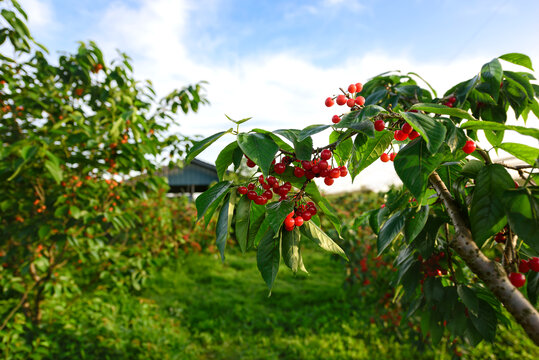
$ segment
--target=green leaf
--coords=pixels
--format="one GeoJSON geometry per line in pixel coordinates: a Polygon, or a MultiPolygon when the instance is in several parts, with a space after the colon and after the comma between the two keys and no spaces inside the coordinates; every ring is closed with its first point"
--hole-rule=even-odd
{"type": "Polygon", "coordinates": [[[240,199],[236,208],[235,235],[239,245],[241,251],[245,254],[247,247],[249,232],[250,213],[251,207],[251,200],[244,194],[240,199]]]}
{"type": "Polygon", "coordinates": [[[520,65],[529,69],[533,71],[531,59],[526,55],[519,53],[508,53],[499,57],[499,59],[501,59],[510,62],[514,64],[520,65]]]}
{"type": "Polygon", "coordinates": [[[240,133],[238,136],[238,143],[245,155],[258,165],[265,176],[268,176],[269,171],[271,164],[274,159],[279,147],[269,135],[258,133],[240,133]]]}
{"type": "Polygon", "coordinates": [[[524,161],[530,165],[535,165],[539,157],[539,149],[527,145],[516,143],[502,143],[499,147],[519,159],[524,161]]]}
{"type": "Polygon", "coordinates": [[[357,155],[359,159],[357,167],[354,169],[357,174],[369,166],[381,156],[391,143],[393,139],[393,133],[386,131],[376,132],[376,133],[374,138],[369,138],[362,146],[357,149],[357,155]]]}
{"type": "Polygon", "coordinates": [[[220,132],[212,135],[206,138],[195,143],[187,155],[185,161],[185,165],[187,165],[200,153],[220,138],[224,135],[231,132],[232,128],[228,129],[230,130],[220,132]]]}
{"type": "Polygon", "coordinates": [[[59,165],[56,163],[50,160],[46,160],[44,166],[45,164],[45,167],[49,172],[52,176],[58,185],[62,180],[63,176],[63,172],[59,165]]]}
{"type": "Polygon", "coordinates": [[[298,271],[300,263],[300,253],[299,249],[300,237],[300,230],[296,227],[291,231],[283,230],[282,235],[282,254],[284,262],[295,274],[298,271]]]}
{"type": "Polygon", "coordinates": [[[479,300],[474,291],[470,288],[464,285],[458,285],[457,287],[457,291],[459,296],[467,308],[473,312],[474,314],[478,314],[479,310],[479,300]]]}
{"type": "Polygon", "coordinates": [[[440,153],[433,155],[428,151],[426,143],[421,139],[416,139],[408,144],[400,150],[398,155],[394,161],[395,170],[403,183],[412,193],[419,203],[422,203],[424,195],[428,185],[428,178],[433,171],[444,161],[444,154],[440,153]]]}
{"type": "Polygon", "coordinates": [[[281,247],[280,244],[281,238],[278,233],[276,237],[275,234],[269,227],[264,233],[257,249],[257,266],[270,291],[270,295],[276,277],[279,269],[280,259],[281,256],[280,251],[281,247]]]}
{"type": "Polygon", "coordinates": [[[296,140],[293,142],[294,146],[294,150],[296,157],[300,160],[310,161],[313,151],[313,141],[311,137],[307,137],[301,141],[296,140]]]}
{"type": "MultiPolygon", "coordinates": [[[[309,195],[314,201],[319,208],[330,221],[338,233],[339,234],[341,233],[342,223],[341,219],[336,215],[336,211],[327,199],[318,193],[317,196],[313,196],[313,191],[309,187],[310,183],[306,191],[309,195]]],[[[317,192],[319,190],[316,188],[317,192]]]]}
{"type": "Polygon", "coordinates": [[[259,243],[264,235],[267,228],[272,228],[273,233],[277,233],[282,226],[286,217],[289,213],[293,211],[294,205],[293,201],[278,201],[270,204],[266,206],[266,212],[267,214],[264,220],[260,226],[260,230],[256,236],[254,241],[255,245],[259,243]]]}
{"type": "Polygon", "coordinates": [[[286,151],[293,152],[294,150],[293,148],[282,139],[278,136],[276,135],[272,132],[265,130],[256,128],[251,131],[262,134],[265,134],[273,139],[273,140],[279,147],[280,148],[286,151]]]}
{"type": "Polygon", "coordinates": [[[499,123],[487,121],[468,121],[460,126],[464,129],[479,130],[511,130],[516,131],[521,134],[531,136],[539,140],[539,129],[522,127],[522,126],[507,125],[499,123]]]}
{"type": "Polygon", "coordinates": [[[493,98],[496,102],[498,99],[498,97],[503,74],[503,71],[500,63],[496,57],[488,63],[484,64],[481,70],[481,79],[489,85],[489,93],[493,98]]]}
{"type": "Polygon", "coordinates": [[[480,248],[486,239],[500,231],[504,227],[506,222],[503,201],[503,192],[508,189],[514,188],[514,183],[511,177],[504,167],[498,164],[490,164],[483,167],[478,174],[476,178],[476,185],[473,193],[470,211],[470,219],[472,234],[475,241],[480,248]]]}
{"type": "Polygon", "coordinates": [[[306,221],[300,230],[302,234],[316,243],[320,247],[325,250],[329,252],[337,254],[348,260],[347,256],[340,246],[337,244],[326,234],[317,226],[311,221],[306,221]]]}
{"type": "Polygon", "coordinates": [[[297,140],[298,141],[300,142],[309,137],[325,130],[331,127],[330,125],[310,125],[305,128],[298,133],[297,140]]]}
{"type": "Polygon", "coordinates": [[[475,328],[484,339],[490,342],[493,342],[495,338],[497,325],[497,319],[496,312],[489,303],[481,299],[479,301],[479,311],[477,316],[471,315],[470,318],[475,328]]]}
{"type": "Polygon", "coordinates": [[[225,259],[225,254],[224,256],[228,236],[229,214],[230,192],[228,192],[225,197],[223,204],[220,211],[216,227],[216,244],[221,256],[223,263],[225,259]]]}
{"type": "Polygon", "coordinates": [[[427,103],[417,103],[412,106],[409,110],[421,110],[427,112],[431,112],[437,114],[448,115],[464,119],[473,120],[477,120],[472,115],[465,111],[459,108],[451,108],[441,104],[427,103]]]}
{"type": "Polygon", "coordinates": [[[227,117],[227,119],[236,124],[239,125],[243,123],[248,121],[248,120],[252,119],[252,117],[241,119],[242,120],[237,120],[237,121],[230,118],[229,116],[225,114],[225,117],[227,117]]]}
{"type": "Polygon", "coordinates": [[[380,230],[378,237],[377,243],[378,251],[378,255],[382,254],[385,249],[392,243],[403,229],[405,224],[405,219],[407,219],[403,215],[402,211],[397,211],[391,218],[386,221],[380,230]]]}
{"type": "Polygon", "coordinates": [[[539,237],[536,235],[539,234],[539,189],[536,187],[525,187],[527,188],[512,189],[505,192],[503,196],[503,207],[507,216],[509,225],[514,232],[532,248],[539,252],[539,237]]]}
{"type": "Polygon", "coordinates": [[[427,144],[428,150],[432,153],[436,153],[445,139],[446,129],[442,123],[424,114],[405,112],[401,114],[407,122],[423,137],[427,144]]]}
{"type": "Polygon", "coordinates": [[[528,99],[533,100],[535,96],[533,87],[532,86],[528,78],[518,73],[510,71],[504,71],[504,76],[511,79],[517,83],[524,90],[527,95],[528,99]]]}
{"type": "Polygon", "coordinates": [[[197,210],[197,221],[201,219],[205,215],[207,211],[215,205],[216,208],[228,191],[232,183],[228,181],[223,181],[216,184],[196,198],[195,202],[197,210]]]}
{"type": "Polygon", "coordinates": [[[223,180],[223,176],[228,168],[232,163],[234,159],[234,152],[238,149],[238,145],[236,141],[234,141],[226,146],[219,154],[216,160],[216,168],[218,177],[221,182],[223,180]]]}
{"type": "Polygon", "coordinates": [[[477,160],[469,160],[463,167],[461,171],[461,174],[466,177],[470,178],[475,179],[478,174],[483,167],[485,166],[484,162],[477,160]]]}
{"type": "Polygon", "coordinates": [[[23,160],[27,161],[34,157],[36,154],[39,148],[35,146],[27,145],[28,146],[24,146],[21,150],[21,155],[23,159],[23,160]]]}
{"type": "Polygon", "coordinates": [[[414,240],[424,227],[428,219],[429,207],[428,205],[424,205],[417,211],[413,208],[409,209],[406,213],[406,218],[404,226],[404,233],[405,237],[408,242],[414,240]]]}
{"type": "Polygon", "coordinates": [[[43,225],[41,226],[40,227],[38,233],[40,239],[42,240],[46,238],[50,233],[51,229],[50,225],[43,225]]]}

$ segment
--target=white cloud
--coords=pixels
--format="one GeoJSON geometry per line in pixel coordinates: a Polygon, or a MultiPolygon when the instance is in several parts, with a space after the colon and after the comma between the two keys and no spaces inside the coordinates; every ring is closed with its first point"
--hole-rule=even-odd
{"type": "MultiPolygon", "coordinates": [[[[333,67],[325,68],[313,64],[308,57],[301,57],[292,52],[254,54],[248,57],[231,60],[216,59],[210,63],[198,63],[184,45],[186,36],[196,36],[189,31],[189,19],[192,3],[185,0],[157,0],[149,2],[141,2],[136,9],[118,2],[109,5],[97,27],[99,44],[103,44],[110,59],[116,47],[133,56],[137,77],[152,79],[159,93],[164,94],[174,88],[201,80],[208,80],[207,92],[212,105],[201,109],[198,114],[182,118],[180,132],[188,135],[201,134],[206,136],[232,126],[224,117],[225,113],[236,119],[253,116],[253,120],[245,124],[245,131],[250,127],[261,127],[272,130],[280,128],[302,128],[311,124],[330,123],[331,116],[340,109],[327,109],[323,103],[325,97],[338,93],[338,87],[347,87],[349,83],[364,82],[369,78],[387,70],[417,71],[438,90],[440,95],[458,80],[464,80],[475,75],[489,57],[464,58],[445,62],[419,62],[407,56],[383,52],[369,53],[336,62],[333,67]]],[[[391,163],[384,164],[377,162],[358,177],[355,187],[365,186],[377,189],[386,187],[397,179],[391,163]]],[[[221,141],[200,156],[203,160],[213,161],[227,140],[232,141],[231,137],[221,141]]],[[[314,138],[321,146],[327,134],[314,138]]],[[[343,190],[343,186],[335,186],[330,189],[343,190]]],[[[345,179],[339,179],[336,185],[345,183],[345,179]]]]}
{"type": "Polygon", "coordinates": [[[28,15],[28,24],[30,28],[34,31],[40,31],[45,32],[55,26],[54,12],[53,7],[50,0],[19,0],[22,7],[28,15]]]}

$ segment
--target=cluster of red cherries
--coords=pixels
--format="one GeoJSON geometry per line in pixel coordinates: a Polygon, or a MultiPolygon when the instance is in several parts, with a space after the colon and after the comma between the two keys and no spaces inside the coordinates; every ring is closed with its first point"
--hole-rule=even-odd
{"type": "Polygon", "coordinates": [[[286,182],[280,185],[279,182],[274,176],[268,176],[266,179],[263,175],[259,175],[258,180],[259,187],[261,194],[259,195],[257,191],[257,186],[254,182],[247,185],[247,187],[243,186],[238,187],[238,193],[244,195],[246,194],[249,199],[253,201],[258,205],[265,205],[268,201],[272,199],[275,194],[280,196],[280,201],[285,200],[292,187],[290,183],[286,182]]]}
{"type": "Polygon", "coordinates": [[[315,204],[311,200],[305,204],[301,205],[296,209],[288,214],[284,222],[285,229],[288,231],[292,231],[295,227],[299,227],[303,225],[305,221],[311,220],[312,216],[316,215],[317,211],[315,204]]]}
{"type": "Polygon", "coordinates": [[[443,251],[432,255],[427,259],[423,259],[421,255],[418,256],[418,259],[421,263],[421,269],[424,275],[424,279],[429,277],[433,277],[447,275],[447,270],[443,268],[440,264],[440,260],[444,259],[446,255],[443,251]]]}
{"type": "Polygon", "coordinates": [[[518,268],[518,272],[514,272],[510,273],[508,277],[510,281],[515,287],[519,288],[523,286],[526,282],[526,278],[524,274],[530,271],[539,272],[539,257],[533,257],[527,260],[523,259],[520,260],[518,268]]]}
{"type": "MultiPolygon", "coordinates": [[[[363,106],[365,102],[365,98],[357,94],[362,91],[363,87],[362,83],[357,83],[355,84],[350,84],[348,87],[348,92],[344,94],[341,94],[335,97],[330,97],[326,98],[325,103],[326,107],[332,107],[336,103],[340,106],[346,105],[351,108],[355,106],[359,107],[363,106]]],[[[341,117],[338,115],[334,115],[332,118],[332,121],[335,125],[341,121],[341,117]]]]}

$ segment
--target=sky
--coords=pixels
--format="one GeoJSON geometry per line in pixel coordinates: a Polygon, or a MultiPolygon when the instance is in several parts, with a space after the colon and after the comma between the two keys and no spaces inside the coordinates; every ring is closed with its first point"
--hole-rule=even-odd
{"type": "MultiPolygon", "coordinates": [[[[108,61],[117,57],[117,48],[133,59],[135,77],[140,80],[151,79],[159,95],[201,80],[209,81],[204,90],[211,104],[200,109],[199,113],[180,116],[178,132],[184,135],[201,135],[205,137],[230,127],[226,114],[235,119],[254,117],[241,129],[246,132],[255,126],[271,130],[282,128],[302,128],[311,124],[329,124],[336,110],[324,107],[324,99],[351,83],[365,82],[371,77],[388,70],[414,71],[425,77],[440,94],[456,83],[474,76],[483,64],[504,53],[519,52],[529,55],[537,69],[539,64],[539,23],[535,18],[539,13],[539,1],[477,0],[460,1],[438,0],[385,1],[337,0],[106,0],[19,0],[29,15],[30,28],[35,38],[49,49],[52,55],[75,51],[78,41],[94,40],[102,48],[108,61]]],[[[377,161],[351,184],[348,180],[338,179],[330,190],[336,191],[364,187],[381,190],[398,179],[391,164],[377,161]]],[[[214,163],[219,150],[235,139],[231,136],[220,141],[198,157],[203,160],[214,163]]],[[[329,131],[314,138],[316,146],[326,144],[329,131]]],[[[537,119],[531,119],[528,124],[538,127],[537,119]]],[[[530,139],[516,139],[512,140],[529,143],[530,139]]]]}

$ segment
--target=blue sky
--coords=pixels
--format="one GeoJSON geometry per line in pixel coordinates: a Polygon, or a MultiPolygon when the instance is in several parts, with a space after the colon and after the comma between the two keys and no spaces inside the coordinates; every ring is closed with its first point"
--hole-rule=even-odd
{"type": "MultiPolygon", "coordinates": [[[[464,1],[423,0],[405,1],[315,0],[308,1],[260,0],[91,0],[20,0],[30,17],[30,24],[35,37],[55,53],[59,51],[74,51],[77,41],[93,39],[102,47],[109,60],[115,57],[115,49],[122,49],[133,58],[136,76],[140,79],[151,79],[160,94],[199,80],[209,81],[206,91],[212,106],[204,108],[197,114],[182,118],[178,131],[189,135],[200,134],[206,136],[230,126],[223,114],[234,118],[253,117],[250,126],[271,129],[286,127],[302,128],[312,123],[329,123],[333,112],[323,106],[323,100],[338,89],[388,70],[415,71],[426,77],[441,93],[458,81],[467,79],[479,71],[481,65],[496,56],[509,52],[522,52],[529,55],[539,68],[539,22],[535,19],[539,11],[539,1],[476,0],[464,1]]],[[[376,164],[359,179],[360,185],[371,179],[380,187],[394,181],[395,176],[391,167],[376,164]]],[[[233,140],[229,137],[201,156],[204,161],[214,161],[220,147],[233,140]]],[[[324,143],[325,134],[315,140],[324,143]]]]}

